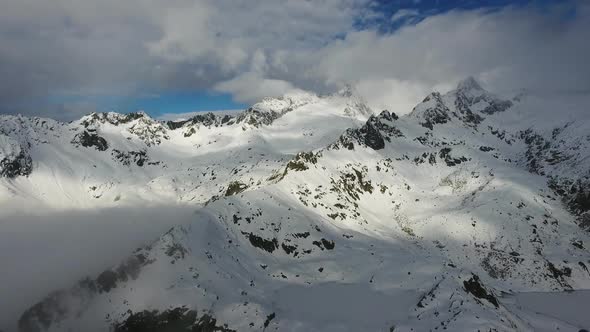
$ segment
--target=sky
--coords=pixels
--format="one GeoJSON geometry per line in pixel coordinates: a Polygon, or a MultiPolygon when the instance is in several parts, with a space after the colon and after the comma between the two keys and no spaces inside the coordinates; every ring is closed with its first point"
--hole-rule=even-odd
{"type": "Polygon", "coordinates": [[[278,96],[296,89],[328,94],[349,83],[376,109],[393,109],[401,113],[406,112],[432,90],[445,91],[467,76],[473,76],[485,87],[499,94],[525,90],[538,93],[590,93],[590,42],[590,1],[460,0],[127,0],[0,0],[0,113],[50,117],[62,120],[71,120],[93,111],[129,112],[142,110],[154,116],[165,114],[210,110],[242,109],[266,96],[278,96]]]}

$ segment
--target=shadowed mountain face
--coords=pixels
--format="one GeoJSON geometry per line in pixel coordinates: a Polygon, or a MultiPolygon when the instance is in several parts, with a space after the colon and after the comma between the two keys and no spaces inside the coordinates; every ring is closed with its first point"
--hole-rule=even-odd
{"type": "Polygon", "coordinates": [[[235,116],[202,115],[182,122],[159,122],[144,115],[94,114],[69,124],[41,119],[2,117],[0,123],[3,165],[25,164],[23,172],[15,172],[13,166],[4,166],[0,203],[19,213],[32,200],[44,208],[67,210],[122,207],[136,209],[155,204],[194,208],[195,213],[155,239],[146,239],[145,245],[116,259],[119,263],[83,278],[69,287],[39,297],[37,303],[28,303],[17,318],[19,331],[95,330],[100,331],[303,331],[460,330],[533,331],[549,327],[564,330],[582,329],[583,320],[555,317],[517,305],[513,297],[524,292],[559,292],[589,288],[590,240],[590,120],[582,115],[588,101],[530,96],[511,100],[492,95],[470,77],[447,94],[431,93],[406,116],[387,111],[372,113],[352,91],[324,97],[304,94],[266,100],[235,116]]]}

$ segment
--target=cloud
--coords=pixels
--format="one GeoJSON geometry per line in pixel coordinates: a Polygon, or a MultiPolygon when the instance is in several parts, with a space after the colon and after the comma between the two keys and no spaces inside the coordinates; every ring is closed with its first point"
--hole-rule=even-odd
{"type": "Polygon", "coordinates": [[[381,34],[371,30],[350,32],[343,40],[334,42],[311,55],[308,73],[319,76],[324,82],[333,83],[347,81],[374,87],[370,89],[361,89],[374,96],[376,90],[382,90],[388,95],[376,98],[382,100],[396,95],[387,91],[387,85],[393,83],[397,88],[408,92],[395,98],[413,98],[416,103],[424,96],[418,97],[414,92],[449,88],[457,81],[470,75],[478,77],[488,89],[502,93],[524,88],[541,92],[568,91],[580,90],[590,92],[590,67],[585,61],[590,55],[590,45],[582,42],[590,29],[590,19],[588,6],[579,6],[575,17],[565,17],[561,8],[552,8],[550,12],[541,12],[526,8],[507,8],[500,11],[454,11],[426,18],[418,24],[406,26],[392,34],[381,34]],[[379,87],[380,82],[384,82],[385,87],[379,87]]]}
{"type": "Polygon", "coordinates": [[[407,81],[400,81],[393,79],[371,79],[367,80],[358,81],[356,85],[356,91],[368,101],[369,107],[376,111],[380,111],[386,109],[397,114],[404,114],[409,112],[416,104],[418,100],[422,100],[430,91],[428,88],[415,82],[407,81]]]}
{"type": "Polygon", "coordinates": [[[419,16],[419,11],[414,9],[399,9],[391,18],[391,22],[394,23],[406,21],[408,19],[414,18],[418,16],[419,16]]]}
{"type": "Polygon", "coordinates": [[[409,8],[388,16],[401,27],[390,33],[382,33],[378,26],[366,23],[385,14],[376,11],[373,1],[367,0],[214,0],[163,0],[93,1],[55,0],[50,3],[40,0],[3,0],[0,25],[0,112],[20,112],[39,115],[59,114],[66,118],[73,118],[90,109],[89,105],[63,113],[46,103],[46,97],[58,94],[136,96],[140,94],[182,90],[215,90],[231,93],[236,100],[251,103],[263,96],[275,95],[295,89],[312,90],[319,93],[331,92],[346,83],[356,83],[374,105],[409,105],[422,99],[421,92],[447,87],[470,74],[480,79],[486,87],[500,92],[523,88],[542,91],[590,91],[590,46],[584,42],[590,29],[590,5],[584,2],[568,2],[539,9],[533,6],[510,7],[494,10],[451,11],[414,20],[418,12],[409,8]]]}
{"type": "Polygon", "coordinates": [[[39,0],[3,0],[0,17],[0,103],[4,111],[41,112],[25,110],[33,102],[55,93],[81,93],[88,90],[131,95],[144,91],[161,91],[179,89],[208,89],[222,81],[234,78],[247,71],[252,58],[258,50],[283,51],[318,48],[336,36],[350,30],[358,14],[356,10],[369,0],[316,0],[304,1],[284,0],[240,1],[228,0],[167,0],[91,1],[57,0],[50,2],[39,0]]]}
{"type": "Polygon", "coordinates": [[[0,328],[4,331],[16,331],[16,324],[19,317],[25,310],[39,301],[52,291],[68,287],[84,277],[97,275],[104,270],[118,263],[138,247],[150,244],[172,226],[189,223],[196,218],[194,208],[175,205],[157,205],[140,209],[134,208],[107,208],[92,210],[58,211],[41,208],[25,212],[17,209],[5,209],[0,212],[0,264],[3,268],[0,281],[3,286],[0,301],[0,328]]]}
{"type": "Polygon", "coordinates": [[[259,75],[256,73],[249,72],[241,75],[231,80],[222,82],[216,85],[215,88],[218,91],[232,94],[237,101],[242,102],[252,102],[268,96],[275,97],[299,90],[287,81],[275,79],[269,79],[259,75]]]}

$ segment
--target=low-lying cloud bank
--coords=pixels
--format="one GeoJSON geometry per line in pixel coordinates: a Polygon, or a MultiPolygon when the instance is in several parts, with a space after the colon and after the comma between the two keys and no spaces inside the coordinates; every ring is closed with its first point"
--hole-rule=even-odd
{"type": "Polygon", "coordinates": [[[590,4],[583,1],[569,1],[540,8],[533,5],[488,10],[452,11],[431,16],[415,11],[399,11],[386,20],[374,20],[386,14],[375,9],[373,0],[255,1],[239,0],[180,0],[80,1],[5,0],[0,15],[0,112],[21,112],[70,119],[92,110],[92,105],[69,102],[67,96],[107,95],[128,96],[179,89],[212,90],[230,93],[239,102],[252,103],[265,96],[276,95],[295,89],[311,90],[321,93],[333,91],[344,83],[353,83],[375,108],[394,108],[405,113],[431,89],[448,89],[456,81],[470,75],[480,79],[488,89],[503,92],[519,89],[586,93],[590,92],[590,45],[585,42],[590,26],[590,4]],[[380,27],[368,22],[393,20],[402,27],[390,33],[380,33],[380,27]],[[48,111],[44,98],[49,95],[63,96],[58,105],[48,111]]]}
{"type": "Polygon", "coordinates": [[[0,298],[0,330],[11,331],[16,329],[17,320],[24,310],[36,303],[50,292],[57,289],[69,287],[78,280],[86,276],[95,276],[103,270],[119,263],[122,257],[129,255],[134,249],[152,242],[174,225],[195,222],[199,220],[194,207],[170,206],[155,206],[151,207],[68,211],[36,211],[35,214],[13,213],[3,210],[0,219],[0,268],[0,283],[2,291],[0,298]]]}

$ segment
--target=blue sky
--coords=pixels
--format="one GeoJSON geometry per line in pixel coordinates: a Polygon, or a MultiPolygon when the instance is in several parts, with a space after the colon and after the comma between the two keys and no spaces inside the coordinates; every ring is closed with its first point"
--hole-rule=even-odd
{"type": "Polygon", "coordinates": [[[391,18],[397,12],[401,10],[406,10],[417,11],[418,15],[415,19],[410,21],[402,19],[396,22],[389,21],[385,22],[380,21],[376,22],[380,27],[383,32],[390,32],[394,31],[404,24],[409,23],[416,23],[426,17],[447,12],[454,10],[483,10],[490,11],[499,10],[507,6],[520,7],[533,7],[537,10],[542,10],[556,4],[565,4],[569,1],[559,0],[376,0],[378,11],[387,14],[383,17],[391,18]]]}
{"type": "Polygon", "coordinates": [[[234,101],[230,94],[208,91],[180,91],[178,92],[168,93],[158,96],[138,98],[134,98],[128,101],[124,107],[128,110],[134,110],[132,109],[142,110],[152,115],[157,116],[166,113],[181,113],[197,111],[226,110],[245,109],[248,105],[234,101]]]}
{"type": "Polygon", "coordinates": [[[138,111],[144,111],[154,117],[171,113],[184,113],[200,111],[230,110],[245,109],[249,105],[234,101],[230,94],[204,90],[198,91],[179,91],[165,92],[161,94],[145,94],[137,96],[113,95],[72,96],[56,95],[49,98],[50,103],[57,106],[62,105],[91,105],[99,112],[107,112],[112,111],[122,113],[126,113],[138,111]]]}

